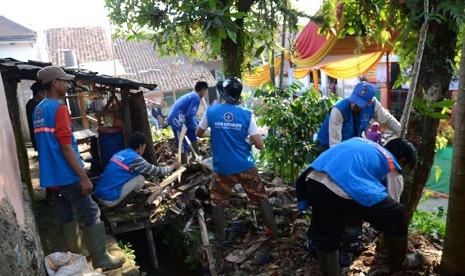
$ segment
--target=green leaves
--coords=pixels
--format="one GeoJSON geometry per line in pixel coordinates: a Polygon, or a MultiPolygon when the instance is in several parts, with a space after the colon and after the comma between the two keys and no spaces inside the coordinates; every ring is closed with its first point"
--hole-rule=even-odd
{"type": "Polygon", "coordinates": [[[274,87],[270,84],[264,85],[253,93],[255,97],[262,99],[263,103],[256,110],[258,117],[258,125],[269,127],[269,133],[265,140],[266,150],[262,151],[259,159],[261,164],[265,165],[270,171],[282,177],[289,182],[293,182],[298,175],[299,172],[313,160],[315,150],[313,140],[313,136],[318,130],[329,110],[337,99],[336,97],[319,99],[319,92],[312,88],[302,92],[302,86],[297,83],[293,83],[289,88],[284,90],[274,87]],[[297,95],[301,93],[301,97],[297,95]]]}
{"type": "Polygon", "coordinates": [[[437,119],[449,119],[450,117],[450,110],[449,108],[453,106],[455,104],[455,100],[452,100],[448,99],[436,102],[430,104],[420,99],[414,97],[413,102],[413,106],[414,108],[419,114],[437,119]]]}

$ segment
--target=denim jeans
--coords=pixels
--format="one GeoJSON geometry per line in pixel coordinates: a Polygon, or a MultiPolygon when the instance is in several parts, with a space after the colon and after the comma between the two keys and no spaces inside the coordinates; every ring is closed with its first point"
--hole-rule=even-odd
{"type": "Polygon", "coordinates": [[[73,184],[59,187],[56,191],[56,203],[59,211],[60,219],[62,224],[70,223],[71,221],[76,220],[76,215],[77,215],[83,227],[84,227],[98,223],[100,223],[100,210],[97,204],[90,195],[86,195],[82,194],[82,190],[80,185],[77,183],[73,184]]]}

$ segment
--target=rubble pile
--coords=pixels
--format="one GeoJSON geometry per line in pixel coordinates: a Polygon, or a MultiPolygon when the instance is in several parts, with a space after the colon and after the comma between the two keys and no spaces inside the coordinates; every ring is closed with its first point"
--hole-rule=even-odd
{"type": "MultiPolygon", "coordinates": [[[[226,209],[227,215],[226,241],[220,244],[214,242],[214,223],[212,217],[209,189],[213,179],[213,173],[211,169],[211,158],[206,158],[210,155],[208,143],[202,140],[200,147],[204,160],[195,161],[175,172],[165,179],[150,179],[143,191],[143,198],[138,200],[143,201],[145,210],[150,210],[150,221],[154,223],[172,220],[179,216],[185,216],[187,223],[183,226],[185,232],[196,228],[202,237],[203,255],[198,257],[202,259],[206,273],[205,275],[320,275],[321,273],[315,252],[308,249],[306,235],[312,212],[298,214],[294,194],[294,188],[284,183],[278,178],[271,179],[263,172],[262,177],[266,183],[266,192],[272,206],[280,237],[277,241],[271,239],[271,231],[265,227],[259,212],[259,208],[250,204],[247,196],[240,184],[235,185],[229,204],[226,209]]],[[[385,266],[387,261],[380,242],[381,236],[367,223],[363,223],[362,241],[345,266],[341,266],[341,275],[368,275],[385,266]]],[[[424,253],[427,261],[423,267],[406,271],[403,275],[438,275],[438,269],[441,257],[441,241],[432,243],[422,235],[410,235],[410,247],[424,253]]],[[[173,141],[164,140],[154,145],[160,166],[176,160],[176,149],[173,141]]]]}

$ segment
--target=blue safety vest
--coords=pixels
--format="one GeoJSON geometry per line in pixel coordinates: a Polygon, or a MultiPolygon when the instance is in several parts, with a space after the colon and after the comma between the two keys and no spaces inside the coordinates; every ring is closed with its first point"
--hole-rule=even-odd
{"type": "Polygon", "coordinates": [[[325,172],[331,179],[336,184],[354,200],[361,205],[369,207],[382,201],[387,197],[386,187],[384,181],[388,173],[395,170],[400,172],[401,168],[394,156],[387,150],[380,145],[370,140],[359,138],[353,138],[343,142],[339,143],[323,153],[309,166],[319,172],[325,172]]]}
{"type": "Polygon", "coordinates": [[[224,103],[208,107],[206,114],[211,131],[211,145],[213,158],[213,168],[214,172],[220,175],[230,175],[240,173],[253,168],[255,164],[250,145],[247,143],[248,131],[252,116],[252,112],[240,106],[224,103]]]}
{"type": "Polygon", "coordinates": [[[94,190],[97,197],[108,201],[112,201],[120,198],[122,188],[124,184],[133,178],[139,175],[139,172],[130,170],[130,166],[136,158],[141,156],[131,148],[126,149],[122,150],[113,155],[99,179],[94,190]]]}
{"type": "MultiPolygon", "coordinates": [[[[48,187],[63,186],[77,183],[81,180],[69,165],[62,153],[59,143],[55,135],[55,118],[56,112],[61,103],[54,99],[46,98],[40,102],[33,112],[33,117],[34,133],[38,151],[40,176],[40,187],[48,187]]],[[[76,143],[74,136],[72,136],[72,146],[82,167],[83,165],[76,143]]]]}
{"type": "MultiPolygon", "coordinates": [[[[375,104],[371,104],[361,109],[360,113],[356,115],[351,111],[350,106],[350,102],[348,98],[346,98],[339,101],[334,105],[342,114],[344,121],[342,127],[342,141],[348,140],[353,137],[360,137],[362,133],[369,125],[374,113],[375,104]],[[357,123],[358,127],[355,126],[357,123]]],[[[319,130],[318,135],[318,142],[327,147],[329,147],[329,124],[330,112],[328,113],[325,120],[319,130]]]]}

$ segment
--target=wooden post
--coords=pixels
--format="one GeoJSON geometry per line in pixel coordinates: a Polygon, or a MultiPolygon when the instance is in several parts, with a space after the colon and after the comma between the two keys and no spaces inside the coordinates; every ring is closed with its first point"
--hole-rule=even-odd
{"type": "Polygon", "coordinates": [[[147,238],[149,250],[150,258],[153,268],[158,269],[159,267],[158,259],[156,249],[155,243],[152,230],[152,226],[150,221],[148,218],[145,227],[147,238]]]}
{"type": "MultiPolygon", "coordinates": [[[[148,140],[145,152],[144,152],[143,156],[149,163],[156,164],[157,159],[155,154],[154,143],[153,145],[152,135],[150,127],[147,113],[147,109],[145,104],[145,100],[142,91],[137,93],[130,93],[129,101],[129,105],[130,117],[132,127],[132,131],[139,131],[143,133],[147,136],[148,140]]],[[[126,116],[124,119],[126,120],[126,116]]]]}
{"type": "Polygon", "coordinates": [[[129,102],[130,89],[127,87],[123,87],[125,88],[121,88],[121,93],[122,113],[124,125],[123,128],[124,128],[125,146],[127,147],[129,144],[129,138],[133,131],[132,128],[132,123],[129,102]]]}
{"type": "Polygon", "coordinates": [[[77,92],[79,100],[80,107],[81,113],[81,120],[83,129],[87,129],[89,128],[89,124],[86,112],[87,108],[86,102],[85,101],[85,97],[83,93],[84,92],[77,92]]]}
{"type": "Polygon", "coordinates": [[[197,220],[198,220],[201,237],[202,243],[207,255],[207,259],[209,264],[210,272],[211,276],[217,276],[215,265],[215,261],[213,257],[212,251],[209,243],[208,234],[206,226],[203,215],[203,210],[201,209],[197,211],[197,220]]]}

